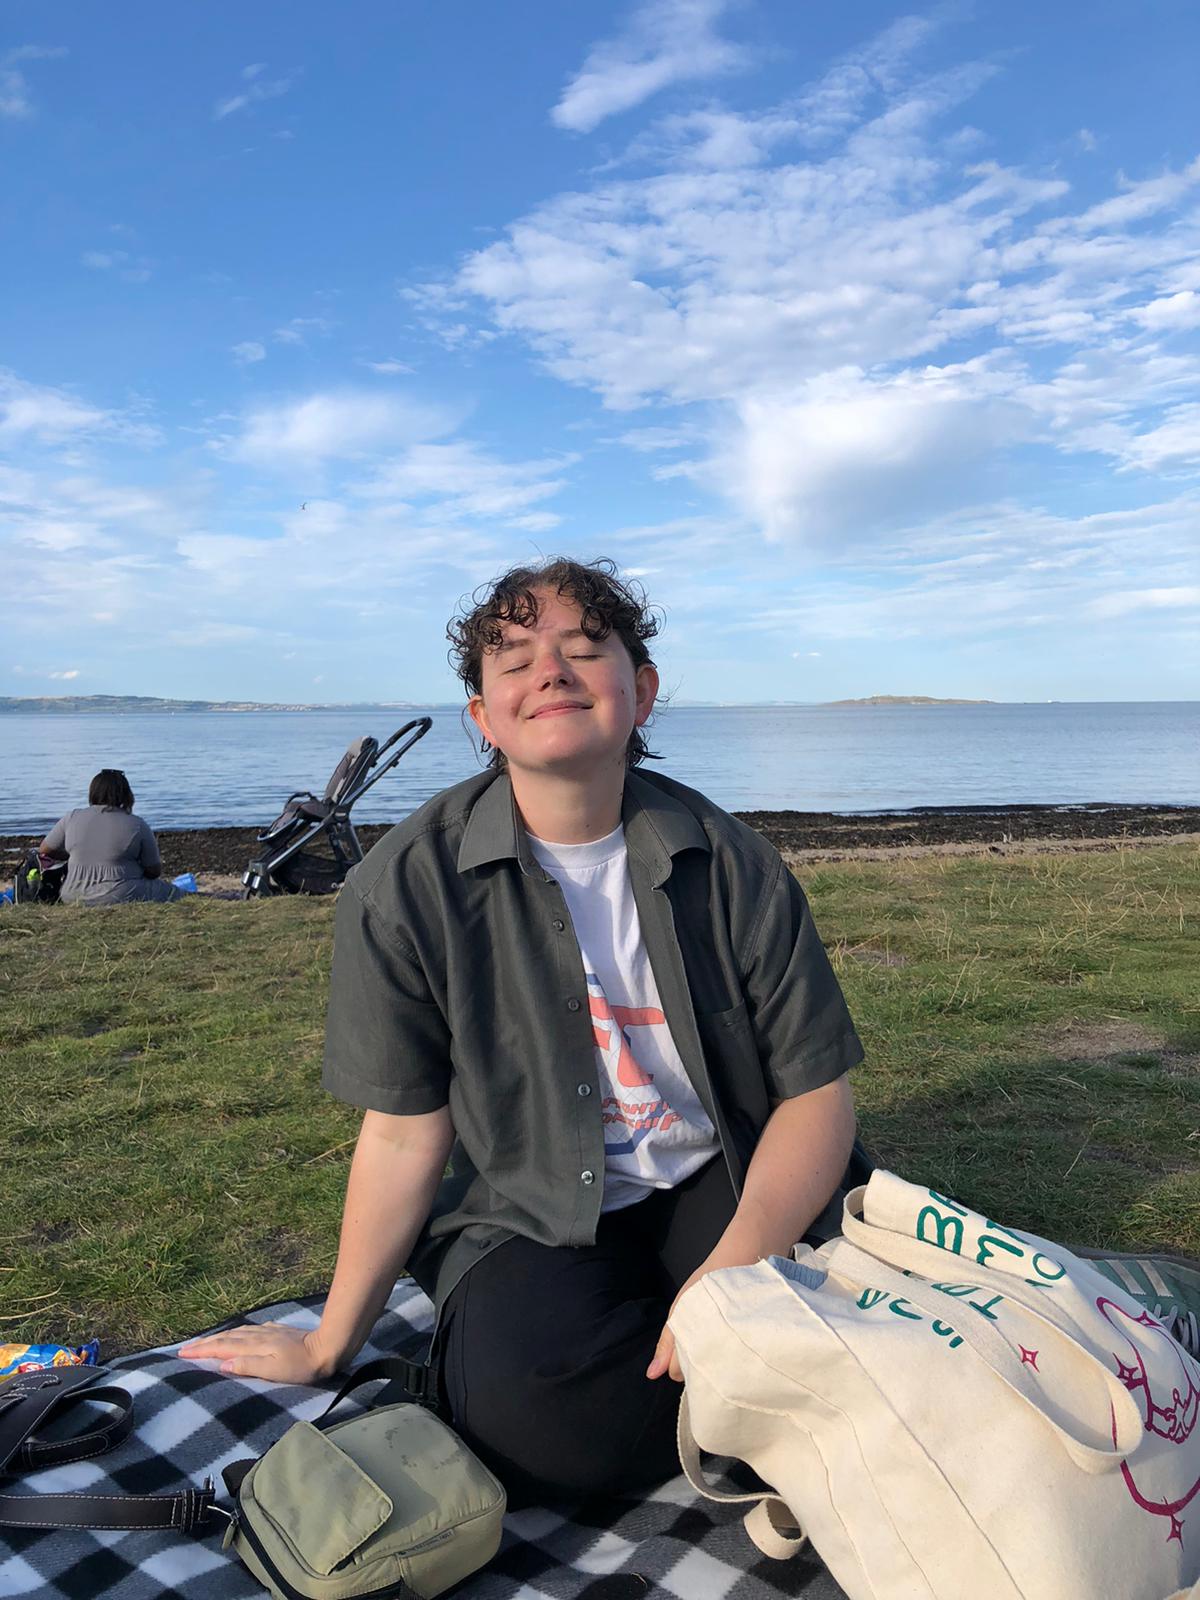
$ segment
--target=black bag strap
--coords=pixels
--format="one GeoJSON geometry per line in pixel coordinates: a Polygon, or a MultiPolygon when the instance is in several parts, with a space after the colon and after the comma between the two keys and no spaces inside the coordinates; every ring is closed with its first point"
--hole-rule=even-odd
{"type": "Polygon", "coordinates": [[[358,1387],[386,1378],[398,1386],[406,1398],[435,1412],[440,1409],[436,1368],[431,1364],[400,1356],[385,1356],[369,1362],[351,1372],[321,1418],[322,1422],[346,1398],[358,1387]]]}
{"type": "MultiPolygon", "coordinates": [[[[107,1373],[103,1368],[80,1366],[47,1369],[12,1377],[0,1385],[0,1474],[72,1463],[100,1455],[129,1435],[133,1426],[133,1401],[127,1390],[97,1381],[107,1373]],[[59,1438],[41,1438],[38,1430],[90,1402],[110,1413],[89,1429],[59,1438]]],[[[214,1486],[209,1478],[201,1489],[190,1488],[172,1495],[98,1495],[78,1493],[27,1495],[0,1494],[0,1525],[10,1527],[101,1529],[169,1529],[184,1533],[207,1533],[214,1511],[214,1486]]]]}
{"type": "MultiPolygon", "coordinates": [[[[390,1356],[375,1359],[352,1371],[314,1425],[319,1428],[329,1425],[328,1420],[337,1407],[354,1391],[370,1383],[385,1380],[397,1385],[407,1400],[422,1405],[431,1410],[438,1411],[436,1369],[429,1364],[397,1356],[390,1356]]],[[[230,1462],[221,1472],[227,1492],[237,1500],[243,1480],[259,1458],[249,1457],[230,1462]]],[[[391,1403],[380,1398],[376,1403],[391,1403]]]]}
{"type": "MultiPolygon", "coordinates": [[[[48,1369],[19,1375],[0,1384],[0,1475],[77,1462],[103,1453],[128,1436],[133,1426],[133,1400],[126,1390],[97,1381],[106,1375],[105,1368],[80,1366],[48,1369]],[[88,1403],[108,1409],[109,1415],[90,1428],[61,1438],[41,1438],[38,1430],[88,1403]]],[[[215,1505],[213,1480],[207,1478],[202,1488],[157,1495],[102,1495],[79,1493],[16,1495],[0,1492],[0,1526],[42,1528],[171,1530],[183,1533],[208,1533],[215,1517],[230,1518],[230,1513],[215,1505]]],[[[384,1357],[367,1363],[350,1374],[317,1423],[318,1427],[354,1390],[381,1379],[392,1380],[410,1400],[436,1410],[436,1370],[429,1365],[402,1357],[384,1357]]],[[[229,1492],[236,1498],[241,1483],[257,1457],[231,1463],[222,1473],[229,1492]]]]}

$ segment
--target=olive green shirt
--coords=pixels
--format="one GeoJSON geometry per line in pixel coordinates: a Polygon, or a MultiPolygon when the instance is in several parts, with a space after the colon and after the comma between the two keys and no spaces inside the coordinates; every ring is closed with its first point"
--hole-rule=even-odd
{"type": "MultiPolygon", "coordinates": [[[[339,896],[323,1074],[324,1086],[341,1101],[403,1116],[450,1107],[456,1138],[449,1171],[409,1267],[438,1305],[479,1254],[517,1233],[554,1247],[592,1244],[601,1207],[605,1158],[600,1094],[583,962],[560,887],[532,858],[507,775],[489,771],[443,792],[387,834],[350,874],[339,896]]],[[[630,875],[643,938],[673,1040],[699,1098],[714,1124],[736,1194],[773,1104],[833,1081],[862,1059],[862,1050],[800,887],[769,842],[696,792],[658,773],[630,772],[622,810],[630,875]]]]}

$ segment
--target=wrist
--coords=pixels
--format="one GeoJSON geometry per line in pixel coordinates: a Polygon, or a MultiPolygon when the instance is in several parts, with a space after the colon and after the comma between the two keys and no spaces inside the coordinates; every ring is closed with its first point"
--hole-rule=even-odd
{"type": "Polygon", "coordinates": [[[762,1215],[757,1207],[739,1207],[722,1237],[715,1253],[749,1264],[772,1255],[788,1255],[797,1237],[762,1215]]]}
{"type": "Polygon", "coordinates": [[[345,1341],[340,1341],[330,1338],[330,1332],[320,1323],[317,1328],[304,1334],[305,1347],[315,1366],[315,1375],[323,1379],[328,1378],[349,1365],[358,1348],[345,1341]]]}

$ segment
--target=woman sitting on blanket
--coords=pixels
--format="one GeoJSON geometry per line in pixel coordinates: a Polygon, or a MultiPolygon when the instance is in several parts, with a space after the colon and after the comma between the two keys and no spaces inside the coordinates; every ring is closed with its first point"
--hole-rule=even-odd
{"type": "Polygon", "coordinates": [[[183,897],[178,889],[161,881],[162,863],[154,833],[144,819],[132,814],[135,797],[123,770],[103,769],[92,778],[88,792],[88,807],[69,812],[57,822],[38,847],[42,855],[57,859],[68,859],[69,864],[60,899],[96,906],[138,901],[172,901],[183,897]]]}
{"type": "Polygon", "coordinates": [[[612,564],[560,560],[507,573],[449,629],[471,714],[491,754],[490,769],[438,795],[386,836],[350,875],[338,902],[324,1068],[325,1086],[365,1112],[349,1177],[337,1266],[318,1329],[250,1326],[187,1343],[183,1356],[221,1359],[222,1371],[310,1384],[348,1365],[362,1345],[405,1263],[437,1306],[434,1358],[441,1396],[456,1429],[507,1485],[511,1502],[642,1486],[675,1474],[679,1369],[666,1319],[674,1298],[707,1271],[789,1251],[796,1239],[836,1233],[856,1128],[847,1071],[862,1059],[861,1047],[800,887],[767,841],[695,791],[640,766],[659,679],[645,643],[658,629],[640,594],[616,578],[612,564]]]}

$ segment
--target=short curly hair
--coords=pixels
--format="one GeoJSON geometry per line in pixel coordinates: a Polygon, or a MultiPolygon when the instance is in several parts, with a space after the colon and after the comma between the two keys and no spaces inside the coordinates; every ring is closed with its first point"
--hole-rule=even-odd
{"type": "Polygon", "coordinates": [[[135,801],[135,797],[124,772],[118,769],[103,769],[91,779],[88,792],[88,805],[132,811],[135,801]]]}
{"type": "MultiPolygon", "coordinates": [[[[482,693],[482,657],[502,642],[504,624],[532,627],[538,616],[537,590],[549,591],[580,606],[582,630],[595,642],[615,633],[626,647],[635,669],[653,664],[646,642],[659,632],[659,623],[638,584],[619,578],[617,565],[606,557],[583,563],[560,555],[533,566],[514,566],[492,583],[477,589],[447,627],[450,662],[471,697],[482,693]]],[[[647,758],[654,759],[640,728],[632,730],[625,759],[631,768],[647,758]]],[[[504,766],[504,756],[492,748],[489,765],[504,766]]]]}

